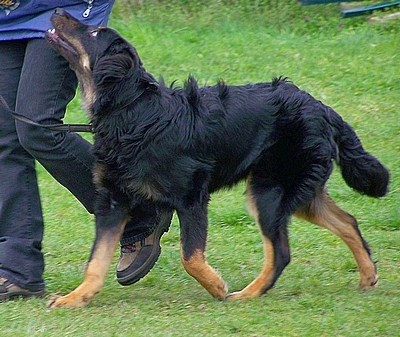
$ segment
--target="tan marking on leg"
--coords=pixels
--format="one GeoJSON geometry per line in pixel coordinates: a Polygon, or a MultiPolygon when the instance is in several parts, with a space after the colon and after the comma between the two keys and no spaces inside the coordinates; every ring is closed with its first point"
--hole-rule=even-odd
{"type": "Polygon", "coordinates": [[[93,165],[93,170],[92,168],[93,176],[93,183],[95,184],[96,188],[101,188],[103,185],[107,175],[107,166],[102,162],[98,162],[96,161],[93,165]]]}
{"type": "MultiPolygon", "coordinates": [[[[273,244],[269,238],[262,234],[260,226],[260,231],[264,244],[264,262],[262,270],[256,279],[255,279],[247,286],[243,290],[229,294],[227,300],[238,300],[249,299],[257,297],[263,294],[266,288],[270,285],[273,280],[275,273],[275,263],[274,248],[273,244]]],[[[247,193],[247,203],[249,214],[254,217],[258,225],[259,225],[259,215],[254,199],[250,191],[250,187],[248,184],[247,193]]]]}
{"type": "Polygon", "coordinates": [[[206,261],[204,254],[204,252],[200,250],[196,250],[190,258],[186,260],[183,255],[183,249],[181,245],[181,260],[184,267],[188,274],[195,278],[213,297],[221,300],[225,299],[227,292],[227,286],[221,277],[217,273],[206,261]]]}
{"type": "Polygon", "coordinates": [[[323,194],[317,197],[310,207],[308,211],[303,210],[296,213],[295,216],[306,220],[319,226],[326,228],[341,238],[350,249],[358,265],[360,272],[360,289],[371,289],[376,285],[378,276],[377,275],[375,265],[363,244],[361,234],[357,229],[357,225],[353,217],[337,206],[331,198],[323,191],[323,194]]]}
{"type": "Polygon", "coordinates": [[[262,295],[267,287],[270,285],[273,280],[275,274],[274,255],[274,248],[271,241],[267,237],[263,236],[264,246],[265,258],[262,270],[258,276],[247,286],[243,290],[229,294],[227,298],[229,300],[238,300],[251,299],[262,295]]]}
{"type": "MultiPolygon", "coordinates": [[[[97,293],[101,290],[104,283],[104,280],[112,261],[120,236],[120,234],[112,238],[106,238],[102,241],[98,242],[86,269],[84,280],[75,290],[64,296],[60,296],[53,299],[48,303],[47,307],[63,307],[72,308],[85,306],[94,296],[97,293]],[[107,239],[112,239],[111,241],[107,239]]],[[[121,230],[121,235],[125,224],[121,230]]]]}

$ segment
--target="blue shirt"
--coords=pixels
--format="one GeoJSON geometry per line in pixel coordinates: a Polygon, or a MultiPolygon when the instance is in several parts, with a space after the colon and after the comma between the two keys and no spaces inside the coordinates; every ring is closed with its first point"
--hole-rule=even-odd
{"type": "Polygon", "coordinates": [[[76,18],[86,24],[95,26],[107,24],[110,13],[115,0],[43,0],[0,0],[0,41],[21,39],[40,38],[44,37],[44,32],[53,27],[49,19],[55,8],[63,8],[76,18]]]}

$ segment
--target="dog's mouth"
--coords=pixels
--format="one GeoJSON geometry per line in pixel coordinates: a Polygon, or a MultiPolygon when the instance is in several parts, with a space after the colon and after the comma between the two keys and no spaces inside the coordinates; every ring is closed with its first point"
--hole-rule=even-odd
{"type": "Polygon", "coordinates": [[[78,56],[78,53],[72,45],[60,34],[53,28],[54,29],[49,29],[46,33],[46,37],[47,37],[51,45],[52,45],[61,51],[62,50],[66,51],[66,52],[75,56],[78,56]]]}

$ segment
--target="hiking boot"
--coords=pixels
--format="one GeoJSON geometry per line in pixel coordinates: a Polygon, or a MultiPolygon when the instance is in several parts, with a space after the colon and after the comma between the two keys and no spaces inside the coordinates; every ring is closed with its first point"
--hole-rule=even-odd
{"type": "Polygon", "coordinates": [[[45,294],[45,290],[44,289],[36,291],[31,291],[27,289],[22,288],[13,283],[7,279],[3,277],[0,277],[0,302],[19,297],[25,297],[23,298],[32,297],[41,297],[45,294]]]}
{"type": "Polygon", "coordinates": [[[168,212],[161,215],[159,223],[155,229],[154,232],[144,239],[133,243],[129,245],[121,245],[120,258],[117,267],[117,281],[124,286],[130,285],[138,281],[146,275],[152,268],[158,259],[161,252],[160,240],[162,235],[169,230],[170,223],[172,218],[172,213],[168,212]]]}

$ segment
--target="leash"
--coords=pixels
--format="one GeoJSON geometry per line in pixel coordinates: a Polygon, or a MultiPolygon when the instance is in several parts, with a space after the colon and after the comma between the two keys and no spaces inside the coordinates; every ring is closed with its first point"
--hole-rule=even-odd
{"type": "Polygon", "coordinates": [[[94,133],[93,125],[89,124],[42,124],[35,122],[27,117],[20,114],[16,113],[12,110],[10,108],[4,98],[0,94],[0,102],[9,113],[16,119],[31,125],[48,129],[53,131],[70,132],[87,132],[94,133]]]}

